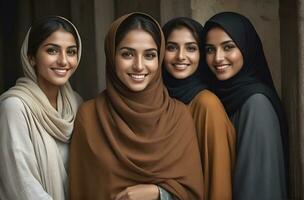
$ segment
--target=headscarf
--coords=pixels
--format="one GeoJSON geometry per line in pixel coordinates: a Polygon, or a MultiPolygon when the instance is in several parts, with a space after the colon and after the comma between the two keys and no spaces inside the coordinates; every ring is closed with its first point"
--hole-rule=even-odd
{"type": "Polygon", "coordinates": [[[223,12],[217,14],[212,17],[205,23],[204,32],[204,40],[208,32],[208,31],[214,27],[220,27],[230,36],[240,50],[243,56],[244,63],[240,71],[233,77],[227,80],[222,81],[218,81],[214,75],[209,71],[209,75],[213,80],[213,90],[215,93],[221,100],[229,116],[233,115],[243,104],[248,98],[254,94],[259,93],[264,94],[269,99],[273,106],[279,119],[280,123],[281,134],[285,156],[286,168],[288,168],[288,136],[287,125],[283,109],[278,95],[275,89],[271,75],[264,53],[261,41],[255,29],[249,20],[244,16],[240,14],[232,12],[223,12]]]}
{"type": "Polygon", "coordinates": [[[170,96],[179,100],[186,104],[190,103],[191,100],[201,91],[208,87],[204,81],[204,75],[207,67],[205,63],[202,58],[203,54],[202,53],[204,48],[202,34],[203,36],[203,26],[199,23],[191,18],[183,17],[179,17],[171,20],[166,23],[163,27],[164,36],[166,41],[172,32],[173,31],[178,28],[183,27],[187,28],[192,34],[197,36],[199,40],[198,44],[200,52],[200,59],[197,70],[193,74],[188,77],[184,79],[176,79],[169,73],[164,65],[162,66],[163,70],[163,76],[164,82],[169,92],[170,96]]]}
{"type": "Polygon", "coordinates": [[[133,13],[123,16],[113,22],[106,36],[105,43],[107,82],[107,89],[96,99],[96,107],[102,129],[112,151],[117,156],[119,161],[123,168],[116,166],[111,166],[111,173],[115,174],[119,174],[119,178],[113,176],[113,185],[107,186],[113,190],[119,186],[127,187],[135,183],[144,183],[157,184],[161,186],[172,193],[180,199],[202,199],[203,180],[198,148],[193,124],[190,114],[187,114],[187,108],[180,103],[170,98],[162,82],[161,75],[161,63],[164,53],[164,40],[161,28],[157,22],[150,16],[142,13],[133,13]],[[115,39],[117,31],[121,24],[131,16],[141,16],[153,21],[159,29],[161,40],[161,44],[158,55],[159,61],[159,66],[155,75],[144,91],[134,92],[127,88],[118,78],[115,71],[115,39]]]}
{"type": "MultiPolygon", "coordinates": [[[[80,102],[68,82],[60,88],[57,100],[57,110],[51,105],[47,97],[37,84],[37,77],[34,68],[30,65],[29,58],[27,54],[28,50],[28,42],[31,29],[29,29],[23,43],[21,50],[21,57],[22,65],[25,77],[19,78],[16,83],[16,85],[0,96],[0,102],[10,97],[15,97],[19,98],[24,106],[28,120],[27,123],[30,135],[33,145],[38,164],[39,177],[35,177],[40,183],[46,192],[55,200],[61,200],[67,197],[67,175],[65,167],[57,147],[56,140],[65,143],[69,143],[72,132],[77,109],[80,102]]],[[[68,20],[59,16],[54,16],[49,19],[59,18],[65,20],[74,28],[77,35],[77,39],[79,44],[78,51],[78,64],[81,56],[81,39],[75,26],[68,20]]],[[[34,171],[37,169],[30,169],[34,171]]]]}

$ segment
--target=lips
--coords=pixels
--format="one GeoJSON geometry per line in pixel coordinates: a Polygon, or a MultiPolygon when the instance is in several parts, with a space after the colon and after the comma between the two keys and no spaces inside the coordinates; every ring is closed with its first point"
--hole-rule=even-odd
{"type": "Polygon", "coordinates": [[[223,72],[228,68],[232,66],[229,64],[222,64],[220,65],[214,65],[214,66],[216,70],[216,71],[221,72],[223,72]]]}
{"type": "Polygon", "coordinates": [[[137,81],[138,82],[139,81],[143,81],[148,74],[138,74],[130,73],[128,74],[131,79],[137,81]]]}
{"type": "Polygon", "coordinates": [[[183,70],[187,68],[187,67],[191,65],[187,63],[175,63],[173,64],[172,64],[175,69],[178,70],[183,70]]]}
{"type": "Polygon", "coordinates": [[[51,68],[52,71],[58,76],[63,77],[67,75],[67,72],[71,69],[63,68],[51,68]]]}

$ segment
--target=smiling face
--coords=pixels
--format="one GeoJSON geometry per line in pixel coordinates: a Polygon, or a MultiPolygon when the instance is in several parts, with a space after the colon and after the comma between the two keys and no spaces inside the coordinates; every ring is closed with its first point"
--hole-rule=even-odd
{"type": "Polygon", "coordinates": [[[132,91],[137,92],[143,91],[148,85],[156,74],[159,65],[158,56],[157,46],[151,35],[147,32],[141,29],[135,29],[128,32],[123,38],[116,48],[115,59],[116,72],[117,76],[124,85],[132,91]]]}
{"type": "Polygon", "coordinates": [[[179,79],[185,79],[191,75],[197,70],[200,56],[199,48],[198,43],[193,36],[193,35],[189,29],[185,27],[181,27],[183,28],[174,29],[168,37],[166,43],[166,47],[164,60],[164,64],[167,70],[174,78],[179,79]]]}
{"type": "Polygon", "coordinates": [[[30,58],[30,63],[35,69],[37,77],[37,82],[40,88],[46,89],[52,87],[59,87],[65,84],[68,80],[75,70],[77,66],[77,49],[76,42],[74,36],[70,33],[62,29],[59,29],[51,34],[47,39],[42,42],[38,48],[35,56],[30,58]]]}
{"type": "Polygon", "coordinates": [[[218,27],[214,27],[208,31],[206,38],[205,51],[206,49],[206,61],[210,70],[214,73],[218,80],[227,80],[231,78],[237,74],[241,69],[243,65],[243,57],[241,51],[229,36],[224,30],[218,27]]]}

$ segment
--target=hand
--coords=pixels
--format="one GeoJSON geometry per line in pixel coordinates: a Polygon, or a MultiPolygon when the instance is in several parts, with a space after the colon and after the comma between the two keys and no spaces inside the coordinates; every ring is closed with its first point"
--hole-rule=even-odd
{"type": "Polygon", "coordinates": [[[115,196],[114,200],[158,200],[159,198],[159,191],[157,186],[152,184],[141,184],[133,186],[127,188],[115,196]]]}

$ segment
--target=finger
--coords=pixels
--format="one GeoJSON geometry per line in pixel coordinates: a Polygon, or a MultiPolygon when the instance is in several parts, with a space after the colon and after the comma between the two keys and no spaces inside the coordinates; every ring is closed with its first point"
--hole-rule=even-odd
{"type": "Polygon", "coordinates": [[[117,194],[114,200],[124,200],[125,198],[124,197],[126,194],[126,190],[123,190],[123,191],[117,194]]]}

